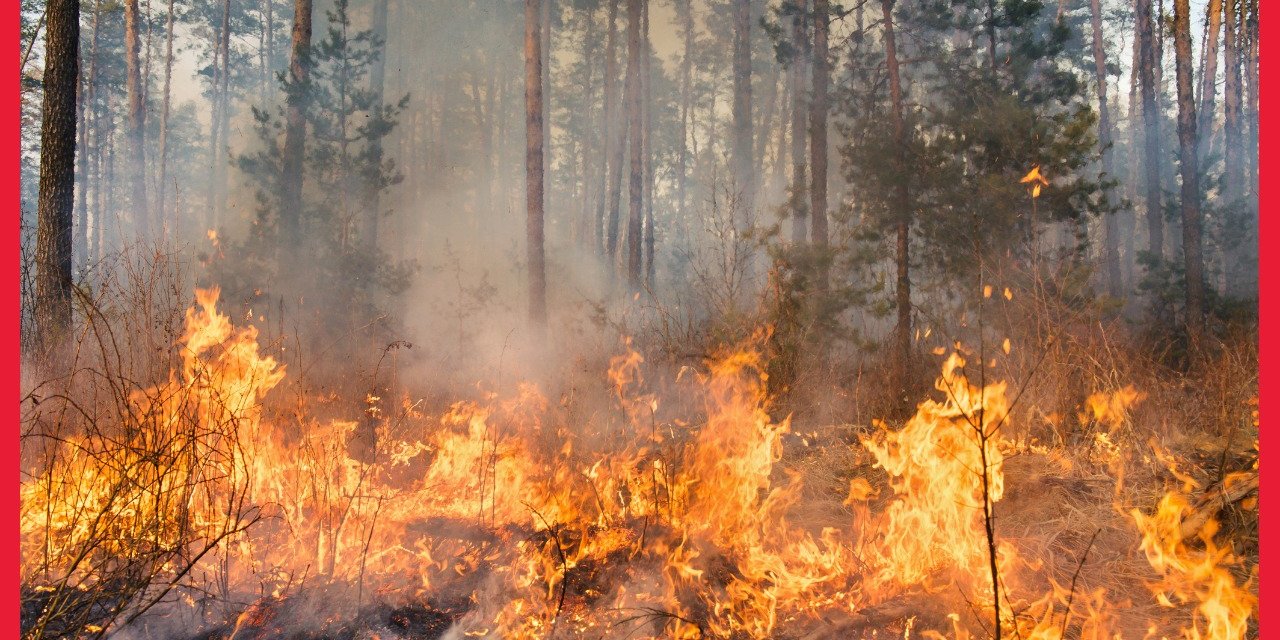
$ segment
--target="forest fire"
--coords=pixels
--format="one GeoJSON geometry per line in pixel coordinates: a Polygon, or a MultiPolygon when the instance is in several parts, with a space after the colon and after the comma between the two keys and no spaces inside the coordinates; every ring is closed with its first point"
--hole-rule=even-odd
{"type": "Polygon", "coordinates": [[[19,628],[23,640],[845,640],[1257,640],[1268,620],[1259,611],[1260,0],[858,0],[21,0],[19,264],[19,421],[11,458],[19,474],[19,628]]]}
{"type": "MultiPolygon", "coordinates": [[[[1000,623],[1008,633],[1034,638],[1113,637],[1115,612],[1104,591],[1054,583],[1047,595],[1025,592],[1039,559],[1022,557],[1015,541],[987,536],[988,519],[1007,488],[1003,462],[1018,446],[1002,435],[1011,405],[1004,381],[978,388],[966,379],[960,353],[950,354],[936,383],[937,400],[925,400],[900,430],[882,424],[861,442],[880,474],[850,481],[851,519],[819,527],[803,522],[803,476],[783,463],[788,421],[770,418],[762,356],[751,344],[715,357],[689,382],[701,410],[685,419],[667,417],[660,398],[644,390],[643,359],[633,350],[614,358],[608,373],[620,418],[598,425],[559,424],[536,386],[521,385],[515,397],[456,403],[436,419],[410,404],[399,421],[379,416],[376,452],[366,462],[349,454],[357,422],[322,423],[302,414],[291,424],[267,420],[261,405],[288,373],[259,348],[254,327],[237,327],[217,309],[218,290],[199,291],[182,339],[182,361],[164,385],[134,397],[111,438],[70,438],[50,453],[46,471],[22,485],[25,582],[46,596],[45,612],[75,605],[75,595],[113,588],[101,581],[117,563],[152,572],[147,580],[172,586],[180,607],[198,607],[195,593],[260,594],[218,638],[272,637],[301,622],[287,616],[310,589],[344,590],[347,603],[311,631],[356,620],[362,602],[427,603],[437,620],[413,633],[371,627],[372,637],[596,637],[602,633],[684,638],[821,637],[838,629],[867,634],[879,625],[910,637],[972,637],[975,620],[993,621],[993,574],[1000,582],[1000,623]]],[[[1218,525],[1210,519],[1197,531],[1202,551],[1182,541],[1188,501],[1177,491],[1164,496],[1153,515],[1135,507],[1131,518],[1152,572],[1149,597],[1190,620],[1177,632],[1189,638],[1243,639],[1256,600],[1228,569],[1236,556],[1213,541],[1218,525]]],[[[1128,388],[1088,398],[1094,417],[1137,401],[1139,394],[1128,388]]],[[[154,586],[139,586],[118,604],[148,598],[154,586]]],[[[80,634],[103,630],[89,615],[80,634]]]]}

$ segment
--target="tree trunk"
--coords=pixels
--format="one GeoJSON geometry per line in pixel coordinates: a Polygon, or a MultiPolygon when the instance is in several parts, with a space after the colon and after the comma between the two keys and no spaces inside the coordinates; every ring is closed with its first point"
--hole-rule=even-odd
{"type": "Polygon", "coordinates": [[[1242,196],[1244,172],[1241,161],[1242,141],[1241,131],[1242,109],[1242,90],[1239,36],[1242,27],[1236,0],[1225,1],[1224,34],[1225,47],[1224,52],[1225,77],[1224,88],[1224,176],[1224,195],[1228,204],[1236,203],[1242,196]]]}
{"type": "Polygon", "coordinates": [[[215,206],[212,213],[218,216],[218,221],[222,223],[227,207],[227,185],[229,164],[231,107],[229,85],[230,72],[229,65],[230,48],[231,10],[230,0],[224,0],[222,24],[221,31],[222,67],[218,77],[220,81],[218,89],[220,142],[218,146],[214,170],[215,206]]]}
{"type": "Polygon", "coordinates": [[[1138,49],[1138,70],[1142,109],[1144,140],[1145,199],[1148,234],[1148,251],[1154,258],[1163,259],[1164,226],[1161,199],[1160,158],[1160,114],[1157,106],[1155,68],[1158,63],[1152,31],[1151,0],[1136,0],[1136,42],[1138,49]]]}
{"type": "Polygon", "coordinates": [[[91,181],[90,174],[89,117],[96,114],[94,102],[97,79],[97,46],[99,39],[99,23],[100,9],[95,2],[92,24],[91,46],[88,62],[87,76],[82,65],[79,71],[81,87],[77,102],[79,112],[79,151],[77,159],[81,193],[76,205],[76,220],[74,226],[76,239],[74,245],[80,253],[74,259],[82,267],[92,262],[89,229],[89,201],[91,181]]]}
{"type": "MultiPolygon", "coordinates": [[[[1181,190],[1181,208],[1186,285],[1186,328],[1193,345],[1198,344],[1204,331],[1204,270],[1201,239],[1201,222],[1199,176],[1197,161],[1196,119],[1193,88],[1193,64],[1191,46],[1189,0],[1174,0],[1174,28],[1176,71],[1178,102],[1178,131],[1182,183],[1181,190]]],[[[1228,0],[1228,6],[1234,4],[1234,0],[1228,0]]]]}
{"type": "Polygon", "coordinates": [[[1250,197],[1252,209],[1256,215],[1258,210],[1257,203],[1259,171],[1258,165],[1259,139],[1259,45],[1259,0],[1248,0],[1248,15],[1246,23],[1248,38],[1248,47],[1246,53],[1246,76],[1248,81],[1247,94],[1247,107],[1245,111],[1249,132],[1245,155],[1248,167],[1248,193],[1250,197]]]}
{"type": "Polygon", "coordinates": [[[1207,19],[1205,43],[1203,56],[1204,66],[1201,79],[1197,129],[1200,149],[1198,155],[1202,160],[1208,151],[1215,111],[1216,93],[1217,58],[1223,11],[1223,0],[1209,0],[1207,8],[1207,19]]]}
{"type": "MultiPolygon", "coordinates": [[[[384,105],[386,54],[386,44],[388,28],[388,0],[374,0],[371,28],[377,43],[378,54],[370,69],[370,89],[373,107],[378,114],[382,113],[384,105]]],[[[376,180],[366,186],[368,194],[361,238],[362,242],[362,251],[369,256],[376,254],[378,247],[379,224],[382,213],[380,200],[381,186],[376,180]]],[[[369,147],[370,164],[380,168],[383,162],[384,152],[381,138],[375,138],[369,147]]]]}
{"type": "MultiPolygon", "coordinates": [[[[1101,153],[1102,170],[1107,179],[1114,179],[1114,174],[1112,144],[1113,136],[1108,98],[1108,86],[1105,51],[1105,43],[1102,26],[1101,0],[1090,0],[1093,39],[1092,46],[1097,84],[1099,121],[1098,126],[1098,136],[1101,153]]],[[[1116,213],[1108,211],[1104,213],[1104,260],[1108,291],[1114,297],[1119,297],[1122,292],[1118,246],[1116,213]]],[[[1111,204],[1110,189],[1105,189],[1102,195],[1104,208],[1109,209],[1111,204]]]]}
{"type": "MultiPolygon", "coordinates": [[[[827,176],[828,159],[827,134],[829,72],[828,39],[830,15],[830,0],[814,0],[812,97],[810,107],[810,148],[812,179],[811,191],[812,241],[820,250],[825,250],[828,244],[827,194],[828,183],[827,176]]],[[[817,276],[818,289],[826,289],[827,275],[824,267],[817,276]]],[[[886,6],[886,20],[891,21],[892,2],[886,6]]],[[[892,29],[887,25],[886,37],[891,37],[892,29]]]]}
{"type": "Polygon", "coordinates": [[[139,236],[151,233],[151,223],[148,213],[145,152],[145,99],[142,81],[140,54],[141,47],[138,0],[127,0],[124,5],[125,23],[126,90],[128,102],[128,115],[127,132],[129,147],[129,176],[131,187],[130,204],[133,216],[134,230],[139,236]]]}
{"type": "Polygon", "coordinates": [[[606,138],[606,188],[608,204],[607,219],[607,229],[604,247],[610,273],[614,272],[617,251],[621,194],[621,174],[626,140],[625,127],[621,126],[617,104],[615,79],[618,75],[616,59],[617,36],[616,21],[619,0],[610,0],[609,31],[606,47],[605,100],[607,125],[606,138]]]}
{"type": "Polygon", "coordinates": [[[157,216],[160,222],[160,228],[176,235],[179,231],[175,220],[171,220],[167,214],[168,146],[169,120],[171,107],[174,33],[174,0],[168,0],[166,23],[166,50],[161,119],[159,135],[159,179],[157,187],[157,216]]]}
{"type": "Polygon", "coordinates": [[[529,318],[537,326],[546,326],[544,231],[544,176],[542,68],[541,37],[541,0],[525,0],[525,27],[524,50],[525,55],[526,191],[526,205],[527,257],[529,273],[529,318]]]}
{"type": "Polygon", "coordinates": [[[46,41],[40,163],[37,210],[36,282],[35,320],[37,339],[46,346],[57,345],[70,327],[72,314],[72,253],[76,139],[76,107],[79,49],[79,0],[49,0],[46,9],[46,41]]]}
{"type": "Polygon", "coordinates": [[[307,91],[312,33],[312,0],[294,0],[295,13],[291,39],[291,53],[286,111],[285,141],[282,158],[280,228],[279,246],[292,253],[302,241],[302,198],[306,127],[307,91]]]}
{"type": "Polygon", "coordinates": [[[896,142],[897,156],[895,160],[898,180],[894,190],[894,204],[896,223],[896,305],[897,317],[894,331],[895,339],[894,359],[895,365],[895,389],[901,397],[906,398],[905,390],[911,376],[911,295],[909,237],[912,220],[911,201],[908,180],[910,171],[906,164],[907,132],[905,126],[903,95],[899,63],[897,56],[893,12],[894,0],[881,0],[884,24],[884,42],[890,91],[892,124],[896,142]]]}
{"type": "Polygon", "coordinates": [[[693,17],[692,0],[679,0],[676,4],[683,33],[683,51],[681,63],[680,145],[678,151],[678,163],[676,179],[677,203],[677,214],[680,220],[685,220],[687,201],[687,184],[689,168],[689,138],[691,131],[690,124],[693,98],[692,75],[692,55],[695,33],[695,26],[693,17]]]}
{"type": "Polygon", "coordinates": [[[638,292],[641,284],[642,260],[643,182],[643,121],[640,102],[642,89],[641,60],[642,3],[648,0],[628,0],[627,72],[626,89],[626,112],[628,127],[629,161],[629,191],[627,241],[627,277],[629,294],[638,292]]]}
{"type": "Polygon", "coordinates": [[[645,273],[644,282],[652,293],[656,268],[654,261],[656,243],[653,204],[654,182],[652,144],[653,121],[652,104],[652,72],[651,68],[652,48],[649,32],[649,2],[645,0],[643,7],[642,22],[642,37],[643,41],[641,66],[642,92],[641,96],[643,125],[642,144],[644,191],[644,257],[645,273]]]}
{"type": "Polygon", "coordinates": [[[749,226],[753,216],[754,177],[753,172],[754,159],[752,121],[751,55],[750,47],[751,31],[751,0],[733,0],[733,53],[732,61],[733,81],[732,134],[733,146],[732,152],[734,191],[740,230],[744,230],[749,226]]]}
{"type": "Polygon", "coordinates": [[[800,0],[792,17],[791,36],[794,49],[794,56],[789,73],[791,88],[791,152],[792,172],[790,202],[792,221],[792,241],[798,245],[807,243],[809,231],[808,227],[807,152],[807,106],[805,98],[806,88],[806,60],[810,53],[806,23],[808,8],[808,0],[800,0]]]}

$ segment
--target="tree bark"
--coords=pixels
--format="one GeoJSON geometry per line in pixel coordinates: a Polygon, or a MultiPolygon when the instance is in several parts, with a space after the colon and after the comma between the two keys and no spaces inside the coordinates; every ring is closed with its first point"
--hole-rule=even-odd
{"type": "Polygon", "coordinates": [[[292,253],[302,241],[302,208],[303,170],[305,150],[307,97],[312,33],[312,0],[294,0],[295,13],[291,39],[291,55],[289,73],[288,94],[286,102],[286,127],[282,161],[280,227],[279,245],[288,253],[292,253]]]}
{"type": "Polygon", "coordinates": [[[1249,130],[1245,154],[1248,167],[1248,192],[1252,209],[1256,217],[1258,209],[1257,202],[1259,171],[1258,163],[1259,141],[1259,101],[1260,97],[1259,76],[1259,0],[1248,0],[1248,14],[1246,25],[1248,36],[1248,47],[1246,53],[1245,75],[1248,81],[1246,100],[1248,105],[1245,111],[1249,130]]]}
{"type": "Polygon", "coordinates": [[[35,320],[37,337],[45,346],[55,346],[70,328],[72,313],[72,248],[76,139],[76,110],[79,46],[79,0],[49,0],[46,9],[46,40],[42,129],[37,211],[36,282],[35,320]]]}
{"type": "Polygon", "coordinates": [[[733,82],[732,133],[733,186],[740,230],[744,230],[749,226],[753,216],[754,177],[753,173],[754,165],[752,119],[751,56],[750,46],[751,32],[751,0],[733,0],[733,41],[732,62],[733,82]]]}
{"type": "Polygon", "coordinates": [[[626,111],[628,127],[629,161],[629,193],[627,239],[627,279],[629,294],[640,291],[642,266],[643,178],[643,121],[640,102],[642,89],[641,60],[642,2],[647,0],[628,0],[627,74],[626,87],[626,111]]]}
{"type": "MultiPolygon", "coordinates": [[[[1090,0],[1093,39],[1092,46],[1097,84],[1099,121],[1098,126],[1098,136],[1101,153],[1102,170],[1107,179],[1114,178],[1113,154],[1112,149],[1113,135],[1108,97],[1108,86],[1104,38],[1102,22],[1101,0],[1090,0]]],[[[1104,213],[1104,256],[1105,272],[1108,290],[1111,296],[1120,297],[1122,290],[1118,246],[1116,213],[1108,211],[1104,213]]],[[[1109,209],[1111,204],[1110,189],[1105,189],[1102,195],[1104,208],[1109,209]]]]}
{"type": "Polygon", "coordinates": [[[542,15],[541,6],[542,0],[525,0],[525,26],[524,51],[525,55],[526,193],[526,235],[529,276],[529,318],[535,325],[546,326],[544,231],[544,196],[543,83],[541,43],[542,33],[540,23],[542,15]]]}
{"type": "Polygon", "coordinates": [[[151,232],[151,223],[148,213],[145,152],[145,99],[142,79],[140,54],[141,48],[138,0],[127,0],[124,5],[125,25],[126,90],[128,102],[127,132],[129,151],[129,176],[131,187],[131,205],[135,234],[146,235],[151,232]]]}
{"type": "Polygon", "coordinates": [[[1144,139],[1145,202],[1148,234],[1148,251],[1154,258],[1163,259],[1164,223],[1161,199],[1160,160],[1160,114],[1157,106],[1155,68],[1158,63],[1152,31],[1151,0],[1136,0],[1136,42],[1138,49],[1138,72],[1141,97],[1144,139]]]}
{"type": "Polygon", "coordinates": [[[791,154],[792,170],[790,206],[792,218],[792,241],[798,245],[806,244],[809,236],[808,221],[807,131],[806,70],[805,62],[810,53],[806,24],[809,7],[807,0],[799,0],[796,13],[792,16],[791,37],[794,49],[794,56],[789,74],[791,86],[791,154]]]}
{"type": "MultiPolygon", "coordinates": [[[[1204,330],[1204,268],[1202,252],[1199,177],[1197,158],[1196,121],[1193,82],[1193,64],[1191,46],[1189,0],[1174,0],[1174,30],[1176,71],[1178,102],[1178,131],[1182,183],[1181,190],[1181,210],[1183,233],[1183,247],[1186,284],[1186,329],[1193,345],[1199,344],[1204,330]]],[[[1228,5],[1234,4],[1233,0],[1228,0],[1228,5]]]]}
{"type": "Polygon", "coordinates": [[[897,156],[895,160],[898,180],[894,187],[894,205],[896,240],[896,307],[897,317],[894,332],[895,340],[894,359],[895,363],[896,389],[905,399],[905,389],[911,377],[911,294],[909,236],[912,219],[910,189],[907,181],[910,172],[906,160],[907,134],[905,124],[902,84],[896,48],[893,13],[894,0],[881,0],[884,24],[884,42],[890,90],[892,125],[896,142],[897,156]]]}
{"type": "MultiPolygon", "coordinates": [[[[822,251],[828,246],[827,190],[828,148],[827,144],[828,92],[830,75],[828,53],[828,38],[830,15],[830,0],[814,0],[813,7],[813,61],[812,96],[810,106],[810,161],[812,176],[811,196],[812,242],[822,251]]],[[[824,267],[817,275],[817,284],[820,290],[827,287],[827,273],[824,267]]],[[[892,3],[885,19],[890,20],[892,3]]]]}
{"type": "Polygon", "coordinates": [[[1241,129],[1242,111],[1242,90],[1239,39],[1241,27],[1237,5],[1237,0],[1227,0],[1224,4],[1224,61],[1225,71],[1224,94],[1224,176],[1224,194],[1228,204],[1235,203],[1242,197],[1244,172],[1241,161],[1242,141],[1241,129]]]}

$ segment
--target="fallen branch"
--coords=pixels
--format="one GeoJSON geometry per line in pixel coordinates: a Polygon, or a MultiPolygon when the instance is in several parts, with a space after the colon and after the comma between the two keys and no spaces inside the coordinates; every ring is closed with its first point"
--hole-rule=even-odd
{"type": "Polygon", "coordinates": [[[1183,540],[1196,536],[1209,520],[1228,505],[1241,500],[1259,489],[1259,477],[1256,471],[1250,474],[1231,474],[1221,483],[1209,489],[1190,507],[1190,515],[1183,519],[1181,527],[1181,535],[1183,540]]]}

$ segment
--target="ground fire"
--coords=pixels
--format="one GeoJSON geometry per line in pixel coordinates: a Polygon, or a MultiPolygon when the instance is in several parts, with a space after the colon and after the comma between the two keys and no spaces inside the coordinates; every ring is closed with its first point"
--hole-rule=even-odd
{"type": "MultiPolygon", "coordinates": [[[[967,638],[991,633],[1030,638],[1180,637],[1226,639],[1245,637],[1256,603],[1230,546],[1217,543],[1218,524],[1211,515],[1190,532],[1192,486],[1173,488],[1155,503],[1137,506],[1107,534],[1139,545],[1149,566],[1123,568],[1145,591],[1113,593],[1096,578],[1099,534],[1063,528],[1046,535],[989,532],[1002,521],[1013,456],[1053,458],[1045,446],[1008,439],[1012,393],[1004,381],[977,387],[966,376],[971,349],[961,344],[946,357],[933,393],[900,428],[881,423],[853,444],[820,432],[802,437],[771,414],[761,346],[767,331],[678,379],[683,414],[646,387],[644,359],[625,342],[607,371],[615,413],[576,423],[533,385],[454,404],[437,414],[411,399],[366,398],[377,427],[374,450],[358,460],[350,454],[359,421],[322,421],[302,412],[264,410],[288,371],[260,349],[253,326],[236,326],[217,306],[219,291],[200,290],[181,339],[182,359],[165,384],[130,396],[116,428],[51,444],[46,470],[23,483],[23,558],[33,618],[65,636],[101,634],[104,620],[137,625],[128,615],[145,603],[151,618],[209,625],[198,637],[542,638],[553,637],[801,638],[892,635],[967,638]],[[859,448],[870,464],[849,482],[843,509],[814,510],[804,483],[813,448],[859,448]],[[1076,538],[1074,572],[1055,572],[1053,535],[1076,538]]],[[[1143,395],[1129,386],[1090,395],[1078,418],[1116,428],[1143,395]]],[[[1223,480],[1222,490],[1249,483],[1251,475],[1242,471],[1223,480]]],[[[1120,455],[1114,447],[1100,446],[1103,459],[1120,455]]]]}

